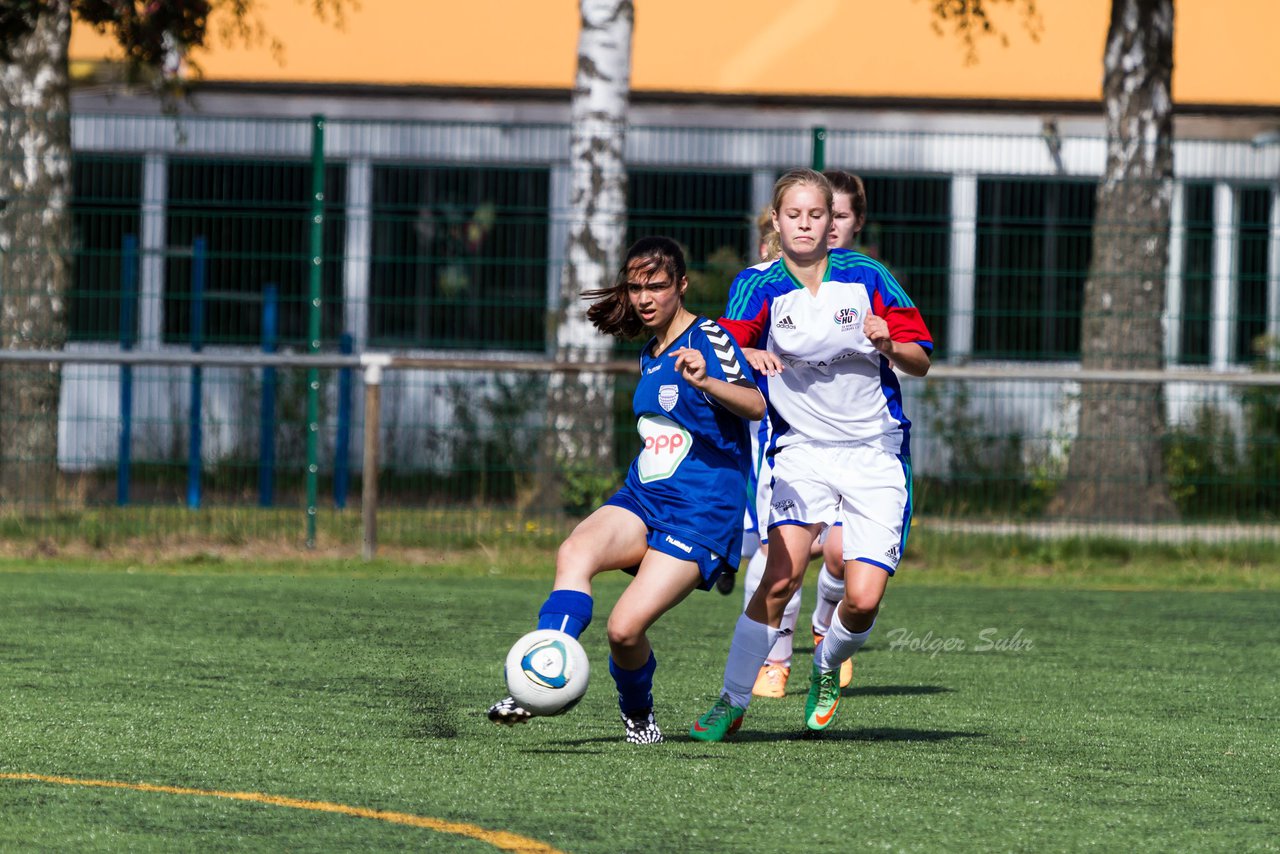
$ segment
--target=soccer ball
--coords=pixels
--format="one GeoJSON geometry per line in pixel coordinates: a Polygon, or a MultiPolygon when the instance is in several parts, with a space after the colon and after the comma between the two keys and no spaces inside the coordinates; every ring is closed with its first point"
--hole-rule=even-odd
{"type": "Polygon", "coordinates": [[[506,657],[505,676],[510,695],[524,709],[536,715],[555,715],[569,710],[581,699],[587,688],[589,677],[589,662],[585,651],[577,640],[565,632],[551,629],[539,629],[524,635],[513,646],[506,657]]]}

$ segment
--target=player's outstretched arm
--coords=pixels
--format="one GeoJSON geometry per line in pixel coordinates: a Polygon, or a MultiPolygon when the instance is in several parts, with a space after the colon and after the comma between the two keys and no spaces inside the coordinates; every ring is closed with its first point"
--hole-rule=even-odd
{"type": "Polygon", "coordinates": [[[864,333],[876,349],[889,360],[894,367],[911,376],[922,377],[926,375],[931,365],[931,359],[925,348],[913,342],[897,342],[891,338],[887,321],[883,318],[869,313],[864,322],[864,333]]]}
{"type": "Polygon", "coordinates": [[[734,384],[708,375],[705,357],[702,352],[694,348],[681,348],[670,354],[676,359],[675,368],[692,387],[709,395],[735,415],[750,420],[759,420],[764,416],[766,407],[763,396],[754,384],[734,384]]]}

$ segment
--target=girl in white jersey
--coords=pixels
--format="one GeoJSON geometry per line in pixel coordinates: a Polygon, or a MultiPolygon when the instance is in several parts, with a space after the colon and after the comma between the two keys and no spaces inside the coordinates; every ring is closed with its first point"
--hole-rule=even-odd
{"type": "MultiPolygon", "coordinates": [[[[867,221],[868,206],[864,183],[858,176],[843,170],[827,170],[822,173],[831,184],[833,193],[833,216],[829,239],[830,247],[853,250],[857,236],[867,221]]],[[[843,525],[837,524],[828,529],[823,546],[823,565],[817,580],[817,602],[811,617],[811,622],[815,647],[829,631],[834,612],[843,596],[844,586],[843,525]]],[[[852,682],[852,658],[846,660],[841,664],[839,684],[842,689],[852,682]]]]}
{"type": "MultiPolygon", "coordinates": [[[[842,527],[837,520],[813,546],[813,557],[822,556],[824,565],[820,572],[817,585],[818,599],[811,618],[814,645],[818,644],[829,630],[832,614],[843,596],[844,570],[842,527]]],[[[833,187],[833,215],[828,245],[835,248],[852,249],[867,217],[867,201],[864,184],[858,176],[842,170],[830,170],[822,172],[833,187]]],[[[757,676],[752,692],[755,697],[784,698],[792,666],[793,640],[801,607],[802,588],[798,588],[784,609],[781,627],[785,634],[775,642],[757,676]]],[[[766,461],[757,473],[756,492],[759,499],[755,529],[751,532],[758,543],[753,553],[748,551],[744,535],[744,557],[749,556],[744,583],[744,609],[761,582],[767,558],[767,518],[770,489],[771,468],[766,461]]],[[[773,261],[782,254],[780,241],[773,225],[771,207],[766,207],[757,224],[760,235],[760,261],[773,261]]],[[[843,689],[852,682],[852,660],[848,659],[841,665],[839,685],[843,689]]],[[[734,575],[726,573],[720,580],[731,588],[734,575]]]]}
{"type": "Polygon", "coordinates": [[[910,509],[909,422],[901,410],[901,396],[893,369],[919,377],[928,372],[932,342],[916,308],[886,268],[864,255],[828,247],[832,218],[832,188],[825,176],[811,170],[793,170],[780,178],[773,193],[773,219],[782,241],[783,258],[742,272],[721,326],[754,348],[744,351],[753,368],[769,377],[769,410],[775,425],[773,495],[768,526],[770,547],[764,579],[735,628],[719,701],[690,728],[693,739],[718,742],[740,726],[757,672],[777,637],[784,607],[804,578],[812,544],[828,521],[839,515],[844,530],[845,588],[829,632],[815,650],[805,717],[809,730],[824,730],[831,722],[840,699],[839,668],[866,641],[905,540],[910,509]]]}

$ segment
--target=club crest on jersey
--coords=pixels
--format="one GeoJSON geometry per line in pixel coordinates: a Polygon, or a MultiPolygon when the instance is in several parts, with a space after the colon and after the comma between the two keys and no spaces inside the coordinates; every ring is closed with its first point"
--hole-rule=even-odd
{"type": "Polygon", "coordinates": [[[678,386],[674,384],[666,384],[659,387],[658,400],[660,405],[664,410],[669,412],[674,408],[678,401],[679,391],[678,386]]]}
{"type": "Polygon", "coordinates": [[[854,327],[858,320],[859,314],[857,308],[846,308],[839,309],[834,315],[834,321],[843,331],[854,327]]]}

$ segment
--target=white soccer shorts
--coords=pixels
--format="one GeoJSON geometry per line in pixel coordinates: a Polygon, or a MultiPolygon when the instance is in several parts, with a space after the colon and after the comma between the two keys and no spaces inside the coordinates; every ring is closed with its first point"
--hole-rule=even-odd
{"type": "Polygon", "coordinates": [[[908,459],[865,445],[826,445],[804,443],[785,447],[773,457],[773,485],[768,524],[769,530],[781,524],[827,524],[838,519],[843,525],[843,555],[845,560],[856,560],[876,565],[893,574],[899,562],[910,524],[910,465],[908,459]]]}

